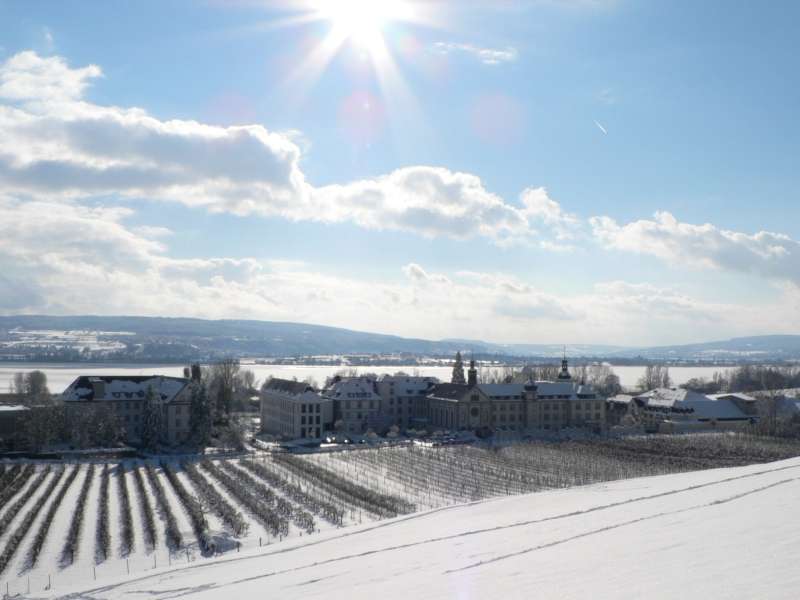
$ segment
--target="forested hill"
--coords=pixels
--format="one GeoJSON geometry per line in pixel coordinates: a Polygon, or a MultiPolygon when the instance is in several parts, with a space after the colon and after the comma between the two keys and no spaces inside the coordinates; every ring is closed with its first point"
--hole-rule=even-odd
{"type": "Polygon", "coordinates": [[[80,360],[86,358],[87,350],[106,359],[133,360],[199,360],[221,356],[279,357],[354,354],[405,354],[419,356],[451,356],[458,350],[482,356],[559,358],[564,349],[571,358],[601,358],[623,362],[645,359],[653,361],[672,360],[743,361],[800,360],[800,335],[762,336],[691,345],[644,348],[579,344],[499,344],[477,340],[456,339],[432,340],[409,338],[310,324],[247,320],[208,320],[191,318],[104,316],[51,316],[21,315],[0,317],[0,359],[23,356],[59,360],[80,360]]]}

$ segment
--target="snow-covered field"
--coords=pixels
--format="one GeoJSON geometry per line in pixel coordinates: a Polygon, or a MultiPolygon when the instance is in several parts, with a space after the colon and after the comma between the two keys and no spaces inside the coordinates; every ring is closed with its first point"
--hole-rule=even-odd
{"type": "Polygon", "coordinates": [[[52,590],[33,589],[30,597],[114,599],[221,598],[511,598],[797,598],[800,587],[800,521],[796,517],[797,500],[800,496],[800,457],[774,463],[634,479],[451,506],[340,530],[332,529],[268,547],[252,547],[221,557],[138,569],[98,581],[57,579],[52,590]]]}
{"type": "Polygon", "coordinates": [[[308,477],[289,470],[265,456],[249,461],[219,460],[194,464],[194,480],[179,461],[167,459],[160,465],[131,460],[120,463],[4,463],[0,469],[0,593],[21,594],[109,580],[141,573],[167,565],[204,563],[218,557],[319,535],[344,527],[388,516],[371,512],[350,496],[314,488],[308,477]],[[107,503],[103,503],[103,473],[107,473],[107,503]],[[199,488],[205,481],[211,492],[199,488]],[[76,534],[69,543],[71,530],[76,534]]]}

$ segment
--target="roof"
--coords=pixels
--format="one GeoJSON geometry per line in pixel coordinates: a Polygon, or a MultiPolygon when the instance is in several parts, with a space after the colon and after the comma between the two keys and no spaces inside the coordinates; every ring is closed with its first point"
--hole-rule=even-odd
{"type": "Polygon", "coordinates": [[[30,409],[26,406],[20,405],[0,405],[0,412],[17,412],[26,411],[30,409]]]}
{"type": "Polygon", "coordinates": [[[471,388],[469,385],[463,384],[442,383],[434,386],[428,395],[436,398],[454,400],[461,399],[468,393],[471,388]]]}
{"type": "Polygon", "coordinates": [[[352,378],[344,378],[331,384],[323,393],[327,397],[339,399],[351,398],[368,399],[378,399],[380,398],[375,387],[375,380],[365,377],[354,377],[352,378]]]}
{"type": "Polygon", "coordinates": [[[714,400],[724,399],[728,398],[732,398],[747,402],[756,402],[756,398],[750,395],[743,393],[722,393],[718,394],[707,395],[708,397],[714,400]]]}
{"type": "Polygon", "coordinates": [[[634,397],[632,395],[624,394],[619,394],[608,398],[607,401],[610,402],[624,404],[630,404],[633,400],[634,397]]]}
{"type": "Polygon", "coordinates": [[[268,382],[265,387],[266,390],[280,392],[292,395],[300,395],[307,391],[315,391],[312,385],[305,382],[275,378],[271,378],[268,382]]]}
{"type": "Polygon", "coordinates": [[[710,397],[693,391],[679,388],[658,388],[635,397],[645,402],[648,407],[665,408],[677,411],[690,411],[696,420],[746,420],[750,418],[729,399],[721,395],[717,398],[710,397]]]}
{"type": "Polygon", "coordinates": [[[584,396],[593,396],[597,394],[592,386],[579,384],[573,381],[568,381],[548,382],[542,381],[536,383],[538,397],[565,396],[571,400],[577,400],[584,396]]]}
{"type": "Polygon", "coordinates": [[[101,376],[80,376],[63,392],[62,397],[65,402],[86,401],[105,401],[139,399],[143,399],[147,393],[147,389],[151,386],[162,401],[169,402],[176,398],[190,383],[190,379],[157,375],[145,376],[111,375],[101,376]],[[101,383],[103,396],[95,397],[100,388],[101,383]]]}
{"type": "Polygon", "coordinates": [[[508,384],[482,384],[478,385],[480,390],[490,397],[521,396],[524,392],[524,384],[518,384],[510,383],[508,384]]]}

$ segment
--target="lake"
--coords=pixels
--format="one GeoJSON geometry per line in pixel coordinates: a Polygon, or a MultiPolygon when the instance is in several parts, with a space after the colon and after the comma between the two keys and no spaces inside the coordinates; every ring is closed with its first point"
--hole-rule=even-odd
{"type": "MultiPolygon", "coordinates": [[[[46,373],[50,390],[55,393],[62,392],[78,375],[152,375],[183,376],[183,366],[177,365],[108,364],[42,363],[21,363],[0,363],[0,389],[4,392],[8,389],[15,373],[40,370],[46,373]]],[[[302,380],[310,376],[318,384],[324,384],[326,378],[348,367],[315,365],[275,365],[242,363],[242,367],[253,371],[258,381],[263,381],[269,377],[302,380]]],[[[390,374],[400,371],[416,375],[436,377],[443,381],[449,381],[451,374],[451,366],[396,366],[382,366],[352,367],[360,373],[390,374]]],[[[709,378],[717,371],[724,371],[725,367],[670,367],[670,374],[675,385],[679,385],[693,378],[703,377],[709,378]]],[[[624,387],[634,387],[645,370],[645,366],[629,366],[612,366],[624,387]]]]}

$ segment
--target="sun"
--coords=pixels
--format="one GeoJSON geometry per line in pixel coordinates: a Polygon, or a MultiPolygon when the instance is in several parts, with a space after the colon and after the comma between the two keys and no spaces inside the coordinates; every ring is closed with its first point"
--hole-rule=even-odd
{"type": "Polygon", "coordinates": [[[394,21],[403,20],[409,18],[410,4],[401,0],[320,0],[317,4],[318,13],[321,18],[330,22],[333,30],[332,34],[337,38],[349,41],[368,50],[373,51],[382,44],[384,27],[394,21]]]}

